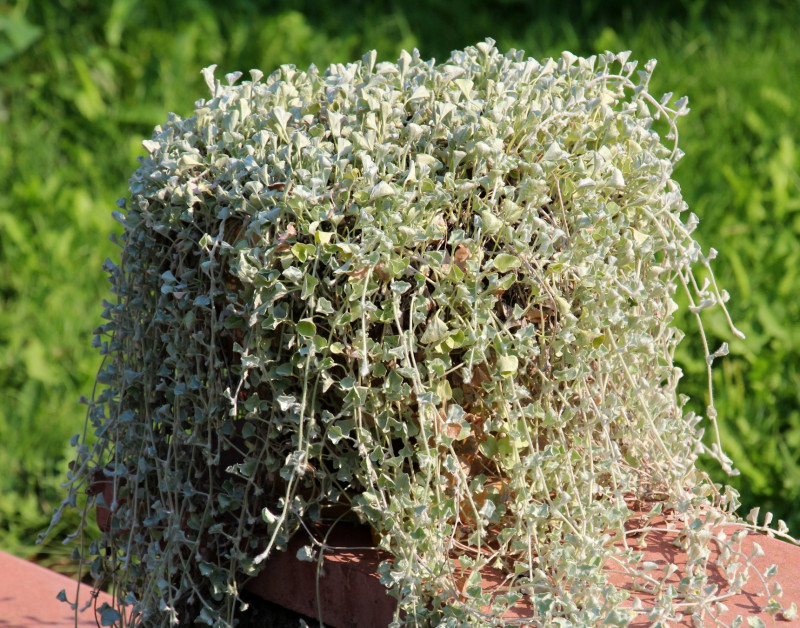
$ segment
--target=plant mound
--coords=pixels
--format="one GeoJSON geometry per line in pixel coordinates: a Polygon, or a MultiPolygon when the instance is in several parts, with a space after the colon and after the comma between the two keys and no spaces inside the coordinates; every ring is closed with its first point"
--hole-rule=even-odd
{"type": "MultiPolygon", "coordinates": [[[[90,444],[82,442],[70,477],[72,505],[99,475],[115,484],[111,529],[82,554],[100,581],[115,583],[122,606],[103,609],[104,619],[131,625],[233,624],[240,587],[302,526],[351,517],[367,523],[394,558],[382,566],[382,579],[399,601],[398,622],[410,625],[502,625],[505,610],[520,604],[535,625],[623,625],[642,612],[656,622],[675,618],[679,611],[705,616],[722,597],[708,582],[705,565],[711,522],[734,520],[735,492],[720,493],[694,465],[702,444],[699,417],[684,411],[673,354],[682,334],[671,324],[679,286],[694,312],[725,301],[692,234],[695,224],[671,175],[678,151],[675,120],[687,111],[684,101],[657,100],[647,91],[654,61],[639,72],[626,54],[536,61],[515,50],[501,55],[488,40],[437,65],[405,52],[396,63],[377,63],[373,52],[358,63],[302,72],[290,65],[238,85],[239,72],[222,84],[204,70],[212,98],[199,101],[191,118],[174,115],[144,143],[148,153],[130,182],[130,199],[118,217],[123,227],[121,264],[108,266],[117,302],[109,305],[97,341],[107,359],[97,381],[103,388],[89,404],[90,444]],[[682,536],[692,551],[687,582],[672,588],[625,542],[626,524],[636,513],[638,534],[663,512],[687,524],[682,536]],[[650,608],[624,602],[630,593],[608,584],[608,562],[650,581],[660,591],[650,608]],[[481,588],[481,568],[501,574],[502,586],[488,593],[481,588]],[[692,266],[699,265],[707,280],[695,282],[692,266]],[[658,128],[674,143],[665,147],[658,128]]],[[[304,548],[299,557],[313,561],[322,544],[304,548]]],[[[728,461],[716,446],[711,452],[727,467],[728,461]]]]}

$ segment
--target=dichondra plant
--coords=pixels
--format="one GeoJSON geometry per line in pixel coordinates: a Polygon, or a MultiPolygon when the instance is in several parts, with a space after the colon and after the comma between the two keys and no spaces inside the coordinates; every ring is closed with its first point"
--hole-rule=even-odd
{"type": "MultiPolygon", "coordinates": [[[[241,588],[298,529],[349,517],[368,524],[392,558],[381,566],[381,579],[398,600],[397,625],[504,625],[503,613],[516,604],[534,625],[625,625],[639,613],[662,625],[684,613],[707,623],[755,567],[735,551],[744,531],[729,538],[715,532],[721,522],[757,528],[736,519],[736,492],[713,485],[694,463],[704,449],[730,469],[717,437],[705,448],[701,417],[685,410],[672,355],[683,334],[672,325],[678,291],[692,312],[725,305],[728,295],[717,287],[706,256],[691,235],[697,223],[670,175],[679,157],[676,120],[688,111],[685,99],[656,98],[647,90],[655,62],[638,72],[626,53],[536,61],[515,50],[503,55],[487,40],[438,64],[404,52],[396,63],[377,63],[374,51],[357,63],[301,71],[290,65],[240,83],[240,72],[215,80],[213,66],[203,71],[211,93],[187,119],[173,114],[144,144],[148,154],[130,181],[130,198],[121,204],[121,262],[107,264],[116,301],[108,304],[96,340],[105,359],[69,478],[66,506],[77,507],[98,478],[114,484],[111,524],[100,540],[77,551],[100,585],[113,584],[119,606],[100,609],[104,624],[234,626],[241,588]],[[691,560],[679,587],[644,563],[625,526],[635,513],[640,532],[664,514],[677,521],[691,560]],[[630,592],[609,583],[611,564],[650,583],[653,604],[631,603],[630,592]],[[705,563],[711,543],[721,546],[728,589],[710,585],[705,563]],[[480,587],[486,570],[500,575],[500,587],[480,587]]],[[[300,551],[307,560],[326,549],[322,541],[300,551]]],[[[717,433],[711,388],[706,420],[717,433]]],[[[706,350],[708,367],[727,350],[706,350]]],[[[775,601],[770,610],[792,616],[775,601]]]]}

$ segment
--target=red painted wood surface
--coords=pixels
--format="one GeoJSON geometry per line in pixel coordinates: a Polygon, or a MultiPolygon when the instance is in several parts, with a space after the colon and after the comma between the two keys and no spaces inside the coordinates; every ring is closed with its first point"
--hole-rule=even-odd
{"type": "MultiPolygon", "coordinates": [[[[66,590],[67,598],[74,603],[78,582],[74,580],[17,557],[0,552],[0,628],[26,628],[55,627],[64,628],[75,625],[75,614],[66,603],[59,601],[57,597],[60,591],[66,590]]],[[[90,608],[79,615],[79,621],[77,625],[81,628],[97,628],[94,612],[90,608]]],[[[91,587],[82,585],[80,608],[91,598],[91,587]]],[[[110,596],[101,593],[97,601],[98,606],[104,602],[111,602],[110,596]]]]}
{"type": "MultiPolygon", "coordinates": [[[[296,557],[297,551],[305,545],[311,545],[306,533],[296,535],[286,552],[272,554],[260,574],[246,584],[246,589],[262,598],[309,617],[321,617],[328,628],[382,628],[392,622],[397,602],[387,594],[377,575],[376,568],[388,556],[374,548],[369,528],[341,522],[329,535],[325,544],[337,548],[323,553],[321,562],[300,561],[296,557]]],[[[754,560],[755,567],[762,573],[772,564],[778,565],[778,580],[783,588],[782,605],[789,606],[793,601],[800,607],[800,547],[764,535],[748,534],[740,551],[749,556],[753,550],[753,542],[758,542],[766,554],[754,560]]],[[[779,616],[774,619],[762,609],[770,599],[763,593],[758,575],[751,573],[742,593],[724,601],[729,610],[717,618],[728,625],[737,615],[758,617],[768,626],[800,626],[800,620],[789,621],[779,616]]],[[[635,548],[644,552],[644,560],[655,562],[658,566],[654,576],[670,562],[679,568],[668,581],[676,585],[683,576],[687,557],[673,542],[679,533],[662,529],[648,533],[643,546],[635,548]]],[[[725,580],[713,565],[718,555],[712,540],[709,563],[712,581],[723,587],[725,580]]],[[[530,609],[524,601],[507,612],[506,619],[530,617],[530,609]]],[[[490,589],[502,583],[502,578],[487,568],[483,573],[483,587],[490,589]]],[[[615,586],[635,591],[631,579],[623,574],[612,573],[610,579],[615,586]]],[[[107,508],[97,507],[97,518],[101,529],[109,529],[110,513],[107,508]]],[[[105,491],[107,504],[113,502],[113,484],[106,482],[101,486],[98,482],[98,492],[105,491]]],[[[645,615],[641,615],[630,625],[640,628],[652,625],[645,615]]],[[[694,626],[691,615],[687,615],[677,626],[694,626]]],[[[657,528],[666,526],[666,522],[663,518],[650,524],[657,528]]],[[[647,607],[648,595],[639,591],[637,595],[647,607]]],[[[715,625],[711,617],[703,617],[703,625],[715,625]]],[[[735,529],[729,527],[724,529],[729,536],[735,529]]],[[[640,539],[629,539],[629,544],[637,543],[640,539]]]]}
{"type": "MultiPolygon", "coordinates": [[[[388,625],[394,613],[395,603],[380,583],[375,569],[385,556],[373,547],[368,528],[340,524],[326,542],[340,549],[324,553],[319,588],[323,621],[330,628],[380,628],[388,625]]],[[[74,625],[74,613],[55,597],[65,589],[69,598],[74,601],[77,585],[76,581],[19,558],[0,552],[0,628],[68,627],[74,625]]],[[[311,617],[317,617],[319,608],[317,594],[317,562],[298,561],[295,552],[309,541],[298,534],[287,553],[277,553],[270,558],[262,574],[247,584],[247,590],[281,606],[311,617]]],[[[761,535],[751,535],[744,540],[743,551],[749,553],[755,540],[764,550],[765,556],[755,559],[755,564],[763,572],[770,564],[777,564],[779,580],[784,590],[782,601],[787,607],[792,600],[800,605],[800,547],[761,535]]],[[[769,627],[772,618],[759,610],[769,601],[758,589],[756,576],[752,576],[743,594],[726,601],[729,611],[720,618],[728,624],[737,614],[759,616],[769,627]]],[[[644,557],[663,567],[668,561],[682,567],[686,559],[672,543],[676,532],[648,534],[644,557]]],[[[94,615],[90,609],[79,615],[79,628],[96,627],[94,615]]],[[[631,582],[618,574],[611,578],[616,586],[631,587],[631,582]]],[[[778,617],[775,626],[800,626],[800,620],[788,621],[778,617]]],[[[90,589],[82,585],[80,605],[90,599],[90,589]]],[[[651,624],[643,615],[631,625],[643,628],[651,624]]],[[[513,616],[525,617],[524,604],[513,610],[513,616]]],[[[692,626],[691,618],[687,616],[681,626],[692,626]]],[[[111,599],[102,593],[97,605],[111,599]]],[[[680,569],[671,579],[678,581],[681,573],[680,569]]]]}
{"type": "MultiPolygon", "coordinates": [[[[317,562],[300,561],[296,557],[297,550],[309,543],[307,535],[297,534],[286,553],[277,553],[270,558],[261,574],[247,584],[246,589],[267,600],[307,616],[317,617],[321,605],[321,616],[327,628],[383,628],[390,622],[396,606],[394,598],[388,596],[375,571],[378,564],[387,556],[376,549],[362,549],[371,545],[370,533],[367,528],[341,523],[326,543],[339,549],[323,553],[322,576],[317,580],[317,562]]],[[[754,564],[762,573],[772,564],[778,565],[778,579],[783,589],[782,603],[786,606],[795,601],[800,607],[800,547],[759,534],[748,534],[742,544],[742,551],[749,556],[756,541],[763,548],[765,556],[754,559],[754,564]]],[[[769,627],[774,619],[760,609],[770,601],[762,592],[759,578],[751,572],[743,593],[724,601],[729,610],[718,618],[728,624],[738,615],[759,617],[769,627]]],[[[668,581],[678,583],[683,574],[687,556],[672,543],[678,532],[650,532],[646,538],[646,546],[635,548],[644,552],[644,560],[655,562],[659,569],[673,562],[679,569],[668,581]]],[[[631,578],[613,573],[610,579],[615,586],[632,590],[631,578]]],[[[507,619],[528,617],[526,604],[520,603],[506,614],[507,619]]],[[[800,620],[790,621],[777,616],[774,626],[800,626],[800,620]]],[[[642,614],[631,625],[637,628],[649,626],[653,623],[642,614]]],[[[711,581],[723,584],[722,575],[711,567],[711,581]]],[[[492,574],[484,574],[484,585],[490,589],[493,582],[492,574]]],[[[677,626],[695,626],[688,614],[677,626]]],[[[702,625],[715,625],[711,617],[704,617],[702,625]]],[[[712,541],[711,564],[718,557],[712,541]]],[[[648,603],[647,595],[638,593],[644,605],[648,603]]]]}

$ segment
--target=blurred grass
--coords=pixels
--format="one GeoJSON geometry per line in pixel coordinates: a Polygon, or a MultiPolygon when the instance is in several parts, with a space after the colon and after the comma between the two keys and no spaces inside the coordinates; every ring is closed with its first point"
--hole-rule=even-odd
{"type": "MultiPolygon", "coordinates": [[[[742,494],[744,512],[756,504],[773,511],[800,535],[800,324],[800,166],[798,155],[800,50],[796,45],[800,16],[796,2],[706,3],[686,0],[647,7],[647,15],[621,1],[548,4],[509,0],[497,2],[434,0],[412,6],[389,2],[251,1],[159,3],[153,1],[31,0],[0,8],[0,397],[0,548],[70,570],[68,557],[55,539],[42,548],[33,544],[60,498],[71,436],[83,428],[83,411],[76,399],[90,393],[100,358],[91,347],[92,329],[100,323],[101,299],[110,297],[101,267],[105,257],[118,255],[106,236],[115,229],[110,214],[136,165],[141,143],[170,111],[188,115],[195,100],[206,95],[199,69],[216,62],[223,72],[258,67],[268,72],[283,62],[303,66],[353,60],[374,47],[382,59],[395,59],[402,48],[419,47],[423,55],[443,60],[450,51],[492,36],[502,49],[518,47],[539,58],[569,49],[578,54],[630,48],[637,59],[659,58],[652,91],[688,94],[693,111],[680,128],[685,157],[675,172],[691,209],[702,218],[698,238],[721,251],[715,267],[720,281],[732,294],[730,310],[748,340],[731,342],[732,355],[718,363],[715,380],[724,445],[743,475],[731,481],[742,494]]],[[[679,356],[686,375],[682,388],[699,412],[705,407],[704,368],[698,342],[688,339],[679,356]]],[[[720,315],[705,319],[714,346],[730,336],[720,315]]],[[[65,520],[59,530],[70,532],[75,520],[65,520]]],[[[694,322],[681,319],[691,338],[694,322]]],[[[708,464],[715,480],[725,479],[708,464]]]]}

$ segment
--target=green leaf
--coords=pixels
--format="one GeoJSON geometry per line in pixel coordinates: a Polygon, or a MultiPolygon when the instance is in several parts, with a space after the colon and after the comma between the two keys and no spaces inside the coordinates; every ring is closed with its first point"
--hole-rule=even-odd
{"type": "Polygon", "coordinates": [[[315,562],[316,554],[312,546],[306,545],[298,549],[296,554],[296,558],[300,561],[307,562],[315,562]]]}
{"type": "Polygon", "coordinates": [[[499,450],[498,445],[497,439],[492,435],[486,437],[484,441],[480,443],[479,448],[480,452],[485,456],[490,459],[497,455],[499,450]]]}
{"type": "Polygon", "coordinates": [[[346,437],[339,425],[331,425],[327,431],[327,438],[335,445],[339,443],[339,441],[346,437]]]}
{"type": "Polygon", "coordinates": [[[469,98],[474,85],[473,81],[469,79],[456,79],[454,82],[461,92],[465,98],[469,98]]]}
{"type": "Polygon", "coordinates": [[[501,376],[512,376],[518,371],[519,361],[517,357],[512,355],[508,355],[506,356],[502,356],[498,358],[497,365],[498,370],[501,376]]]}
{"type": "Polygon", "coordinates": [[[323,351],[327,346],[327,340],[321,336],[315,335],[312,339],[312,343],[314,347],[317,351],[323,351]]]}
{"type": "Polygon", "coordinates": [[[322,245],[330,243],[331,240],[334,234],[333,232],[329,232],[318,230],[314,233],[315,241],[318,244],[322,244],[322,245]]]}
{"type": "Polygon", "coordinates": [[[303,279],[303,284],[301,294],[301,299],[305,300],[314,294],[314,290],[320,281],[311,274],[306,274],[303,279]]]}
{"type": "Polygon", "coordinates": [[[100,609],[100,616],[101,626],[113,626],[117,622],[121,621],[122,618],[119,612],[105,603],[100,609]]]}
{"type": "Polygon", "coordinates": [[[0,64],[9,61],[35,43],[41,36],[43,31],[41,27],[31,24],[21,17],[5,15],[0,15],[0,64]]]}
{"type": "Polygon", "coordinates": [[[412,287],[408,282],[402,281],[394,281],[390,284],[391,290],[399,294],[403,294],[412,287]]]}
{"type": "Polygon", "coordinates": [[[556,304],[559,312],[563,317],[569,314],[571,310],[571,306],[569,302],[563,296],[556,295],[555,298],[556,304]]]}
{"type": "Polygon", "coordinates": [[[420,338],[420,342],[424,344],[433,344],[437,343],[447,336],[449,332],[447,325],[439,318],[438,311],[430,321],[424,332],[420,338]]]}
{"type": "Polygon", "coordinates": [[[311,319],[302,319],[296,323],[296,328],[297,332],[302,336],[310,338],[315,335],[317,330],[316,326],[311,319]]]}
{"type": "Polygon", "coordinates": [[[292,246],[291,251],[294,256],[301,262],[305,262],[309,257],[313,257],[316,252],[316,246],[309,244],[297,243],[292,246]]]}
{"type": "Polygon", "coordinates": [[[546,162],[549,161],[551,162],[558,161],[565,159],[569,157],[569,153],[562,149],[556,142],[552,142],[548,147],[541,159],[546,162]]]}
{"type": "Polygon", "coordinates": [[[494,235],[498,233],[503,226],[503,221],[496,216],[489,210],[485,210],[480,212],[482,232],[486,235],[494,235]]]}
{"type": "Polygon", "coordinates": [[[261,511],[262,517],[266,523],[270,525],[274,525],[279,519],[278,515],[276,515],[270,511],[266,506],[261,511]]]}
{"type": "Polygon", "coordinates": [[[285,133],[286,131],[288,122],[292,119],[292,114],[288,112],[282,107],[279,106],[274,108],[273,115],[278,124],[278,128],[285,133]]]}
{"type": "Polygon", "coordinates": [[[648,240],[650,236],[634,228],[630,228],[635,242],[639,245],[641,245],[648,240]]]}
{"type": "Polygon", "coordinates": [[[521,263],[520,259],[516,256],[511,254],[501,253],[494,258],[492,262],[493,266],[501,272],[505,272],[511,269],[519,267],[521,263]]]}
{"type": "Polygon", "coordinates": [[[330,300],[324,297],[320,297],[317,302],[316,310],[320,313],[326,315],[333,314],[334,310],[332,304],[330,300]]]}
{"type": "Polygon", "coordinates": [[[384,181],[381,181],[373,187],[370,193],[369,199],[373,200],[393,195],[395,192],[392,186],[388,183],[384,181]]]}

